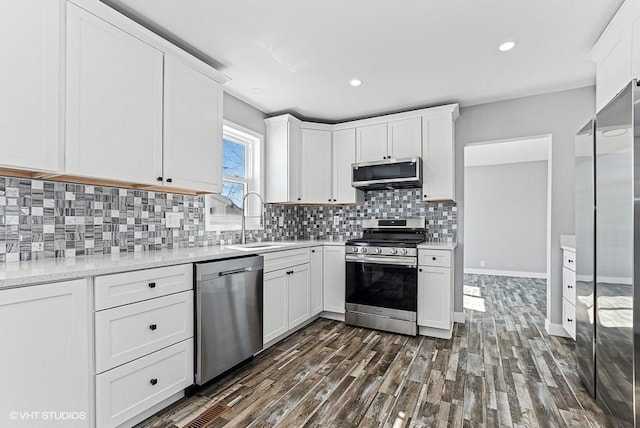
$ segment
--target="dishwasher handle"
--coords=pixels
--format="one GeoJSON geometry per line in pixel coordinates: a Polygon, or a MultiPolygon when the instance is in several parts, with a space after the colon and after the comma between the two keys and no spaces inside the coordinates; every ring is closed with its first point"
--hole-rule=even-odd
{"type": "Polygon", "coordinates": [[[245,267],[247,268],[243,268],[221,272],[218,273],[218,277],[226,276],[231,275],[247,272],[255,271],[254,267],[245,267]]]}

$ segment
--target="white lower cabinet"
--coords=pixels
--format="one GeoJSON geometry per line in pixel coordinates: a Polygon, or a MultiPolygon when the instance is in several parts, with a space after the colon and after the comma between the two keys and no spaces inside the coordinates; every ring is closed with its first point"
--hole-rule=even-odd
{"type": "Polygon", "coordinates": [[[192,384],[194,379],[193,330],[194,332],[192,264],[136,271],[98,277],[94,281],[97,308],[107,307],[95,313],[96,407],[96,427],[115,427],[124,423],[132,425],[132,419],[138,418],[146,411],[179,393],[192,384]],[[119,296],[113,300],[106,297],[113,294],[119,296]]]}
{"type": "Polygon", "coordinates": [[[264,274],[263,289],[263,342],[265,344],[288,331],[288,277],[285,269],[264,274]]]}
{"type": "Polygon", "coordinates": [[[317,247],[312,247],[310,257],[310,284],[311,306],[311,315],[316,315],[323,311],[323,249],[322,245],[317,247]]]}
{"type": "Polygon", "coordinates": [[[337,313],[341,314],[345,314],[345,295],[346,281],[345,246],[325,246],[323,249],[323,272],[324,288],[323,292],[324,302],[324,311],[337,313]]]}
{"type": "Polygon", "coordinates": [[[450,250],[419,250],[418,283],[418,307],[417,322],[422,334],[447,338],[451,337],[453,325],[453,258],[450,250]],[[449,266],[443,267],[443,260],[449,260],[449,266]]]}
{"type": "Polygon", "coordinates": [[[105,426],[111,427],[118,426],[171,396],[193,384],[194,368],[194,346],[193,339],[188,339],[136,360],[96,376],[96,419],[98,427],[105,426]]]}
{"type": "Polygon", "coordinates": [[[576,340],[576,326],[575,317],[576,311],[575,307],[576,299],[576,290],[575,286],[576,278],[575,267],[576,255],[574,251],[563,249],[563,277],[562,322],[563,327],[572,339],[576,340]]]}
{"type": "Polygon", "coordinates": [[[90,308],[87,279],[69,281],[4,290],[0,292],[0,380],[4,393],[0,402],[0,427],[91,427],[93,419],[91,396],[90,339],[91,335],[90,308]],[[32,418],[28,420],[22,419],[21,413],[11,412],[69,412],[69,418],[42,420],[32,418]]]}
{"type": "Polygon", "coordinates": [[[289,276],[288,281],[288,326],[291,330],[310,318],[311,314],[310,271],[310,263],[297,266],[288,271],[289,276]]]}
{"type": "Polygon", "coordinates": [[[575,305],[570,302],[565,298],[562,299],[563,318],[562,323],[563,327],[570,336],[572,338],[575,340],[576,336],[575,305]]]}
{"type": "Polygon", "coordinates": [[[310,262],[300,265],[271,272],[264,274],[263,307],[263,340],[265,344],[303,323],[311,317],[310,270],[310,262]]]}

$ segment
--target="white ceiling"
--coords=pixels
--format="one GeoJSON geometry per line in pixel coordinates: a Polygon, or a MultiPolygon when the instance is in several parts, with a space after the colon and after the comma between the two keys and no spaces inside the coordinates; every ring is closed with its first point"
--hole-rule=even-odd
{"type": "Polygon", "coordinates": [[[171,36],[213,60],[217,68],[232,79],[226,86],[226,90],[267,113],[292,112],[307,118],[335,121],[456,101],[467,105],[585,86],[594,84],[594,68],[587,58],[588,52],[620,5],[621,0],[341,0],[103,0],[171,36]],[[498,52],[497,45],[508,39],[518,40],[517,48],[507,53],[498,52]],[[364,82],[360,88],[351,88],[347,82],[356,77],[364,82]]]}
{"type": "Polygon", "coordinates": [[[527,162],[544,161],[548,160],[549,148],[549,142],[548,138],[543,137],[522,140],[471,145],[465,146],[464,151],[464,163],[465,167],[481,166],[516,163],[527,162]]]}

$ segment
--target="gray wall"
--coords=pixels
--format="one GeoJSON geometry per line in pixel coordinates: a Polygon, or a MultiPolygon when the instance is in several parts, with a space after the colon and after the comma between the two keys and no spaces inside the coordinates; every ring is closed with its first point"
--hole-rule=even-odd
{"type": "Polygon", "coordinates": [[[237,98],[232,95],[225,92],[223,102],[223,118],[265,136],[265,125],[264,120],[266,116],[263,112],[237,98]]]}
{"type": "Polygon", "coordinates": [[[547,198],[547,161],[536,161],[493,165],[469,166],[464,169],[465,209],[466,219],[464,227],[464,268],[481,269],[480,261],[485,261],[487,270],[496,270],[541,273],[546,274],[547,198]]]}
{"type": "Polygon", "coordinates": [[[547,299],[548,321],[555,324],[561,324],[562,270],[561,252],[559,242],[561,234],[574,234],[573,185],[573,169],[574,135],[595,114],[595,87],[588,87],[554,93],[515,99],[463,108],[456,124],[456,189],[458,201],[458,234],[459,244],[456,251],[455,311],[462,312],[463,279],[464,225],[465,218],[464,207],[464,146],[470,143],[506,139],[517,139],[523,137],[552,134],[552,152],[551,167],[552,171],[550,281],[547,299]]]}

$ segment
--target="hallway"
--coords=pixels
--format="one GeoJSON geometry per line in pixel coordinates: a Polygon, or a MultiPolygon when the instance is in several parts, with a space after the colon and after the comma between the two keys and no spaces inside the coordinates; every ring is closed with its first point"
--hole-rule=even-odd
{"type": "Polygon", "coordinates": [[[143,423],[139,427],[182,427],[212,404],[221,404],[222,413],[211,426],[276,426],[297,427],[306,426],[471,427],[521,426],[532,427],[569,427],[606,426],[599,410],[580,384],[574,369],[571,340],[548,336],[544,330],[545,282],[541,280],[473,275],[465,275],[465,300],[475,309],[466,309],[466,324],[457,324],[451,340],[404,336],[347,326],[339,322],[320,319],[259,355],[256,359],[143,423]]]}

